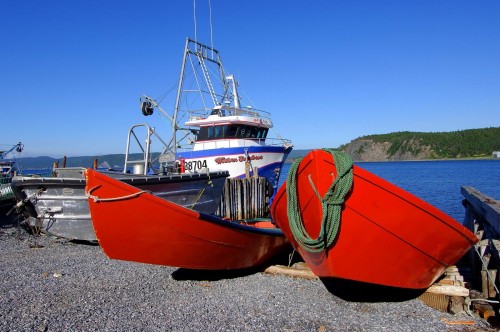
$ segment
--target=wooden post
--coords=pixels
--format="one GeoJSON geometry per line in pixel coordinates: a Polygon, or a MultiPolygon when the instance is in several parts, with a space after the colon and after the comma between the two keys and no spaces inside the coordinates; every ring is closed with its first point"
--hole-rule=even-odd
{"type": "Polygon", "coordinates": [[[247,161],[245,161],[245,174],[246,178],[249,178],[250,176],[250,163],[247,161]]]}
{"type": "Polygon", "coordinates": [[[58,161],[57,161],[53,163],[53,166],[52,177],[56,177],[57,175],[55,169],[58,168],[58,161]]]}
{"type": "Polygon", "coordinates": [[[224,192],[227,194],[223,196],[223,202],[225,206],[223,209],[224,212],[223,217],[229,218],[231,217],[230,198],[230,179],[226,179],[224,190],[224,192]]]}
{"type": "Polygon", "coordinates": [[[254,167],[253,170],[253,177],[255,178],[259,177],[258,172],[258,167],[254,167]]]}
{"type": "Polygon", "coordinates": [[[496,269],[490,269],[486,270],[482,270],[481,272],[482,286],[482,291],[483,295],[487,298],[495,298],[496,296],[496,291],[494,285],[496,281],[497,271],[496,269]]]}
{"type": "Polygon", "coordinates": [[[242,179],[232,178],[228,178],[224,185],[223,196],[216,213],[218,216],[235,220],[262,218],[267,216],[268,212],[269,193],[267,191],[267,179],[260,177],[257,178],[251,177],[242,179]]]}

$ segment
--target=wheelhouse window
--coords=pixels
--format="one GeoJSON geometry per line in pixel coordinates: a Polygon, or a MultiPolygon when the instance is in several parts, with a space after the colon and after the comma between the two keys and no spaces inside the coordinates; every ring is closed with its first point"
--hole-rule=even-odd
{"type": "Polygon", "coordinates": [[[198,141],[203,140],[210,140],[226,138],[228,130],[229,125],[220,125],[218,126],[213,126],[201,127],[198,134],[197,139],[198,141]]]}
{"type": "Polygon", "coordinates": [[[246,125],[217,125],[215,126],[209,126],[201,127],[198,134],[197,139],[198,141],[211,140],[230,138],[261,139],[267,138],[268,128],[258,127],[246,125]]]}

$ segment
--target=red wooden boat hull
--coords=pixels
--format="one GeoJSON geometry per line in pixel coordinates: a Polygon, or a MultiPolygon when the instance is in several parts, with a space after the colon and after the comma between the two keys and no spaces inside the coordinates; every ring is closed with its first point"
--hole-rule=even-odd
{"type": "Polygon", "coordinates": [[[101,199],[110,198],[122,198],[109,201],[96,201],[90,196],[89,203],[92,222],[97,239],[108,258],[193,269],[218,270],[251,268],[263,264],[290,246],[282,232],[269,222],[256,222],[248,225],[225,220],[189,209],[147,193],[142,193],[127,200],[122,197],[140,192],[138,188],[123,183],[98,172],[88,169],[85,174],[87,183],[86,192],[101,199]]]}
{"type": "MultiPolygon", "coordinates": [[[[423,289],[429,287],[444,271],[447,267],[454,264],[467,252],[477,239],[469,230],[441,211],[431,205],[398,187],[357,166],[353,166],[354,179],[351,189],[342,207],[340,227],[335,241],[324,251],[317,253],[312,253],[299,246],[290,229],[287,211],[286,183],[281,186],[273,202],[271,213],[275,221],[315,274],[320,277],[334,277],[381,285],[414,289],[423,289]]],[[[298,203],[304,227],[312,238],[317,238],[321,224],[322,212],[321,203],[312,189],[308,177],[310,176],[322,198],[332,183],[332,174],[336,177],[336,170],[332,154],[322,150],[314,150],[301,161],[297,171],[297,181],[298,203]]]]}

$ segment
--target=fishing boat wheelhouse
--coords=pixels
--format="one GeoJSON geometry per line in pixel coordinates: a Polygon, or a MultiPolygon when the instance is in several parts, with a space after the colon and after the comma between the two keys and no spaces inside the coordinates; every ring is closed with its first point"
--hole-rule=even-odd
{"type": "Polygon", "coordinates": [[[202,150],[207,148],[228,147],[235,147],[249,145],[253,143],[260,145],[264,144],[269,130],[272,126],[271,120],[264,120],[255,113],[250,111],[249,114],[245,114],[240,110],[224,108],[218,105],[207,118],[201,118],[195,117],[185,124],[189,126],[199,126],[200,128],[197,135],[197,139],[193,150],[202,150]]]}
{"type": "Polygon", "coordinates": [[[265,177],[276,189],[282,166],[293,147],[290,141],[282,138],[269,138],[268,134],[273,126],[270,113],[256,109],[250,106],[241,107],[242,99],[238,94],[237,83],[233,75],[226,75],[224,71],[219,53],[216,49],[187,38],[174,110],[171,116],[161,109],[156,101],[146,96],[140,97],[143,115],[152,115],[154,108],[158,108],[171,122],[173,134],[170,146],[164,153],[173,155],[187,172],[204,169],[229,171],[231,177],[244,177],[248,174],[265,177]]]}

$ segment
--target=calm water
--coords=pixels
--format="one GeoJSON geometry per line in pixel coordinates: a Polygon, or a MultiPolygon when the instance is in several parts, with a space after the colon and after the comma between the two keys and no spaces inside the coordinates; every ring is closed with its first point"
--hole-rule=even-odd
{"type": "MultiPolygon", "coordinates": [[[[460,202],[464,199],[461,193],[461,186],[472,186],[484,194],[496,199],[500,199],[500,160],[455,160],[451,161],[419,161],[397,162],[360,162],[355,164],[408,191],[440,209],[462,223],[466,211],[460,202]]],[[[279,182],[284,182],[286,178],[290,164],[286,164],[279,182]]]]}
{"type": "MultiPolygon", "coordinates": [[[[360,162],[355,164],[406,190],[437,207],[459,221],[463,221],[465,211],[461,203],[463,197],[460,190],[462,186],[472,186],[484,194],[496,199],[500,199],[500,160],[455,160],[451,161],[419,161],[397,162],[360,162]]],[[[34,173],[50,175],[50,170],[23,170],[24,175],[34,173]]],[[[285,164],[280,180],[280,185],[285,181],[290,164],[285,164]]]]}

